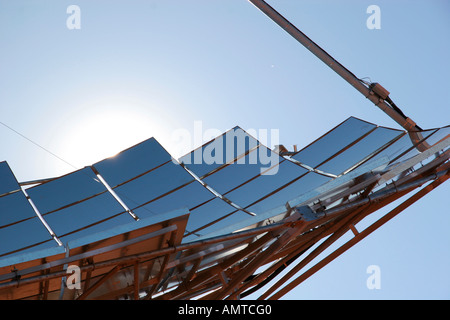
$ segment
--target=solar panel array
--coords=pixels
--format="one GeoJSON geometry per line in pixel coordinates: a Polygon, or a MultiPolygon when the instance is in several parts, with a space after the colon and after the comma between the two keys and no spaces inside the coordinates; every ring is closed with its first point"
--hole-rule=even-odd
{"type": "Polygon", "coordinates": [[[414,143],[406,132],[378,126],[356,118],[351,117],[303,149],[287,157],[272,151],[242,129],[236,127],[177,160],[173,158],[153,137],[122,152],[117,155],[63,176],[27,189],[22,189],[6,162],[0,162],[0,266],[2,259],[14,257],[56,247],[74,240],[151,217],[158,217],[179,208],[187,208],[190,214],[184,235],[184,242],[219,234],[224,234],[269,217],[272,209],[284,207],[290,200],[306,195],[343,176],[369,164],[371,171],[381,164],[394,166],[417,154],[417,143],[432,145],[448,137],[450,133],[450,127],[419,132],[423,140],[414,143]]]}

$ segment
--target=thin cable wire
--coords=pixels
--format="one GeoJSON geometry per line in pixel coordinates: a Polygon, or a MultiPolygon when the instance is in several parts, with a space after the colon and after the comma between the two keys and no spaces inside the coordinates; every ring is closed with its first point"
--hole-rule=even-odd
{"type": "Polygon", "coordinates": [[[77,170],[79,168],[74,165],[63,159],[54,153],[42,146],[36,142],[27,137],[16,130],[12,128],[4,123],[0,121],[0,125],[1,124],[12,131],[33,144],[50,154],[61,161],[72,167],[77,170]]]}

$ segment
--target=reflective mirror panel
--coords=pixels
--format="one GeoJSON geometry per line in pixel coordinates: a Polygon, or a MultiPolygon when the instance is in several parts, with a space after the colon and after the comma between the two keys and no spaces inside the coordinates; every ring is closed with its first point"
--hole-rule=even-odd
{"type": "Polygon", "coordinates": [[[342,123],[332,130],[301,150],[296,154],[291,157],[296,160],[314,168],[334,155],[372,130],[376,129],[376,125],[367,122],[353,117],[350,117],[342,123]]]}
{"type": "Polygon", "coordinates": [[[259,145],[258,141],[239,127],[235,127],[222,135],[214,139],[179,159],[185,166],[199,177],[201,177],[234,160],[238,162],[243,162],[242,157],[251,150],[255,148],[259,145]]]}
{"type": "MultiPolygon", "coordinates": [[[[194,168],[205,183],[219,193],[234,203],[243,208],[252,204],[263,197],[266,197],[278,189],[307,173],[307,170],[285,159],[261,144],[240,128],[235,128],[234,131],[242,140],[241,144],[245,146],[239,153],[235,147],[233,156],[238,157],[234,159],[228,159],[229,163],[220,165],[213,164],[213,170],[206,170],[206,163],[203,167],[199,164],[190,165],[186,164],[189,169],[194,168]],[[246,144],[242,142],[249,142],[246,144]]],[[[207,144],[196,150],[198,151],[207,150],[207,144]]],[[[222,139],[228,139],[224,135],[222,139]]],[[[225,143],[221,142],[221,148],[225,143]]],[[[192,160],[194,155],[190,154],[192,160]]]]}
{"type": "Polygon", "coordinates": [[[0,195],[3,194],[0,198],[0,257],[6,255],[18,254],[49,247],[57,245],[35,213],[32,207],[21,190],[15,177],[6,162],[0,162],[0,195]],[[15,190],[16,192],[6,195],[4,194],[15,190]]]}
{"type": "Polygon", "coordinates": [[[220,229],[224,227],[250,217],[249,215],[234,208],[224,201],[218,198],[214,198],[214,199],[197,208],[192,211],[187,225],[186,230],[190,232],[195,231],[195,234],[200,236],[220,229]]]}
{"type": "MultiPolygon", "coordinates": [[[[411,139],[409,135],[405,131],[402,136],[398,139],[394,141],[386,148],[382,150],[371,158],[371,160],[375,160],[383,157],[387,157],[390,161],[390,162],[394,161],[395,163],[398,157],[408,152],[413,148],[415,149],[411,139]]],[[[425,138],[432,134],[435,130],[425,131],[421,132],[421,135],[425,138]]]]}
{"type": "Polygon", "coordinates": [[[0,257],[11,254],[22,254],[24,253],[57,246],[57,244],[50,235],[38,218],[36,217],[25,221],[6,227],[0,229],[0,257]]]}
{"type": "Polygon", "coordinates": [[[332,179],[328,177],[311,172],[309,172],[298,179],[294,179],[275,192],[266,194],[266,195],[245,208],[250,211],[259,214],[280,206],[285,206],[287,202],[300,196],[324,184],[332,179]]]}
{"type": "Polygon", "coordinates": [[[41,214],[44,214],[75,203],[101,193],[107,192],[107,190],[104,186],[98,179],[92,170],[88,166],[86,168],[76,171],[46,183],[27,189],[26,191],[37,207],[41,214]]]}
{"type": "Polygon", "coordinates": [[[82,169],[27,190],[28,194],[50,227],[62,241],[66,241],[92,233],[107,229],[121,224],[133,221],[131,217],[98,179],[90,167],[82,169]]]}
{"type": "Polygon", "coordinates": [[[0,162],[0,196],[4,194],[12,191],[19,190],[20,188],[15,177],[12,172],[7,162],[3,161],[4,162],[0,162]]]}
{"type": "Polygon", "coordinates": [[[359,163],[370,158],[375,155],[375,153],[385,147],[388,147],[393,140],[403,135],[403,131],[390,129],[382,127],[378,127],[353,145],[320,166],[317,169],[338,175],[342,173],[346,170],[359,163]]]}
{"type": "MultiPolygon", "coordinates": [[[[201,236],[231,232],[229,228],[252,218],[249,214],[236,208],[206,188],[181,166],[173,163],[171,157],[155,139],[151,138],[120,153],[114,157],[103,160],[93,165],[31,188],[26,191],[50,227],[64,243],[135,221],[131,217],[97,177],[95,169],[126,205],[141,219],[161,215],[179,208],[187,208],[190,213],[183,242],[194,240],[201,236]]],[[[351,117],[326,134],[292,156],[295,160],[327,173],[339,175],[345,172],[350,173],[335,179],[308,170],[276,154],[238,126],[181,158],[180,161],[206,184],[224,197],[245,210],[267,219],[274,208],[281,209],[291,200],[304,201],[338,184],[339,180],[347,181],[364,166],[376,161],[386,165],[389,159],[392,163],[403,161],[418,154],[408,134],[402,131],[382,127],[351,117]]],[[[0,161],[0,256],[14,251],[18,253],[55,246],[55,242],[37,216],[19,186],[7,163],[0,161]]],[[[450,136],[450,126],[439,129],[420,132],[426,142],[432,145],[450,136]]]]}
{"type": "Polygon", "coordinates": [[[262,145],[250,152],[244,157],[242,157],[242,163],[237,162],[224,166],[202,179],[206,183],[220,193],[225,194],[244,184],[254,180],[267,182],[270,181],[276,185],[278,180],[285,180],[287,175],[299,175],[305,173],[306,170],[292,163],[284,163],[287,161],[262,145]],[[259,178],[264,177],[264,179],[259,178]]]}
{"type": "Polygon", "coordinates": [[[428,142],[428,144],[432,146],[450,137],[450,126],[449,126],[438,129],[434,134],[429,136],[426,141],[428,142]]]}
{"type": "Polygon", "coordinates": [[[154,138],[151,138],[121,152],[115,156],[101,161],[93,165],[93,166],[107,182],[112,188],[149,171],[171,160],[171,156],[167,152],[154,138]]]}
{"type": "Polygon", "coordinates": [[[123,211],[123,209],[116,201],[112,201],[110,194],[102,194],[95,199],[88,200],[77,206],[68,208],[57,212],[52,213],[44,217],[58,237],[64,243],[96,233],[114,228],[122,225],[136,222],[128,213],[123,211]],[[78,220],[78,222],[69,224],[66,221],[78,220]]]}
{"type": "Polygon", "coordinates": [[[20,191],[6,196],[0,197],[0,227],[14,223],[23,220],[35,217],[37,216],[22,191],[20,191]]]}
{"type": "Polygon", "coordinates": [[[43,216],[56,235],[61,238],[70,233],[77,233],[75,237],[71,237],[71,239],[110,228],[119,224],[132,222],[134,220],[124,210],[120,204],[108,193],[104,193],[76,204],[45,215],[43,216]]]}
{"type": "MultiPolygon", "coordinates": [[[[31,250],[37,250],[37,244],[48,241],[42,246],[46,247],[55,246],[56,244],[45,227],[38,218],[35,213],[22,191],[0,197],[0,256],[14,251],[31,247],[31,250]]],[[[23,249],[20,253],[24,252],[23,249]]]]}
{"type": "MultiPolygon", "coordinates": [[[[431,146],[440,142],[449,137],[450,137],[450,127],[444,127],[439,129],[431,131],[426,131],[422,132],[422,135],[424,139],[425,143],[431,146]]],[[[418,149],[414,147],[412,147],[412,143],[410,143],[411,147],[407,150],[407,152],[402,153],[399,157],[395,158],[395,162],[401,162],[413,157],[419,154],[420,153],[418,149]]]]}
{"type": "MultiPolygon", "coordinates": [[[[280,163],[272,168],[266,175],[257,175],[244,181],[240,181],[238,177],[239,170],[246,170],[246,165],[235,165],[229,168],[230,173],[226,174],[231,178],[237,177],[235,178],[241,183],[231,190],[222,194],[235,203],[244,208],[248,206],[263,197],[275,192],[276,193],[278,189],[281,189],[292,181],[302,176],[308,172],[307,170],[285,159],[281,158],[280,163]]],[[[221,182],[218,180],[221,178],[226,179],[226,175],[220,177],[215,175],[220,172],[217,172],[204,180],[213,187],[221,182]],[[213,183],[212,179],[216,180],[217,182],[213,183]]],[[[257,214],[258,212],[253,212],[257,214]]]]}
{"type": "Polygon", "coordinates": [[[133,208],[133,212],[141,218],[157,215],[180,208],[186,208],[193,211],[198,206],[202,205],[202,204],[215,198],[216,197],[197,181],[193,181],[187,184],[173,192],[169,193],[162,197],[149,199],[147,203],[137,208],[133,208]]]}
{"type": "Polygon", "coordinates": [[[174,191],[186,184],[193,181],[195,179],[179,165],[175,164],[171,161],[168,162],[141,176],[131,180],[128,182],[113,188],[114,191],[131,210],[166,194],[174,191]]]}

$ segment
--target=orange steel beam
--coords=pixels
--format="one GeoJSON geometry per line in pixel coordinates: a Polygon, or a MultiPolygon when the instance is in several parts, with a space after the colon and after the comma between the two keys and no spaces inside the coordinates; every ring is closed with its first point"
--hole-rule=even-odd
{"type": "MultiPolygon", "coordinates": [[[[273,260],[282,259],[262,272],[235,292],[234,291],[233,296],[237,296],[245,289],[255,286],[264,281],[269,277],[276,271],[289,261],[295,258],[305,250],[313,245],[321,239],[335,232],[340,228],[344,226],[343,231],[347,232],[352,226],[360,221],[368,215],[403,196],[419,186],[415,186],[398,192],[384,199],[363,206],[353,210],[353,212],[343,213],[343,216],[320,227],[301,237],[309,237],[305,241],[297,242],[287,250],[287,256],[285,251],[275,256],[273,260]]],[[[320,252],[313,251],[309,256],[305,258],[289,273],[279,282],[285,282],[308,263],[320,252]]],[[[276,283],[273,287],[268,289],[259,299],[263,299],[276,289],[280,284],[276,283]]],[[[242,294],[245,296],[259,288],[253,288],[242,294]]],[[[445,172],[449,166],[445,164],[440,172],[445,172]]],[[[413,179],[419,180],[424,172],[417,175],[413,179]]],[[[334,233],[332,237],[337,236],[334,233]]]]}
{"type": "MultiPolygon", "coordinates": [[[[274,264],[270,267],[262,272],[254,278],[252,282],[248,282],[238,290],[232,294],[232,298],[243,292],[246,288],[247,289],[252,286],[260,283],[269,277],[273,272],[277,270],[284,265],[287,266],[286,262],[291,260],[316,243],[321,239],[327,236],[331,233],[335,233],[338,229],[347,224],[347,222],[358,214],[365,208],[369,205],[366,205],[357,209],[353,212],[348,213],[345,217],[336,222],[330,222],[330,225],[327,225],[320,229],[320,228],[314,230],[315,235],[304,241],[300,238],[298,243],[287,252],[284,252],[284,256],[278,256],[273,257],[281,260],[274,264]]],[[[265,299],[262,296],[261,299],[265,299]]],[[[304,258],[302,262],[305,260],[304,258]]]]}
{"type": "Polygon", "coordinates": [[[361,232],[325,258],[277,292],[268,298],[271,300],[275,300],[279,299],[312,275],[346,251],[390,220],[414,203],[433,190],[444,182],[450,177],[450,173],[447,173],[426,186],[422,189],[399,205],[388,213],[361,232]]]}
{"type": "Polygon", "coordinates": [[[139,288],[140,283],[139,280],[139,270],[140,265],[139,261],[136,261],[134,265],[134,300],[139,300],[139,288]]]}
{"type": "Polygon", "coordinates": [[[261,266],[265,264],[268,259],[274,254],[280,250],[290,241],[302,232],[308,224],[301,220],[296,226],[290,229],[285,232],[273,243],[263,251],[259,252],[248,264],[237,273],[234,274],[234,276],[227,285],[222,287],[222,289],[215,292],[209,298],[215,300],[222,299],[231,293],[231,292],[240,287],[241,283],[249,276],[261,266]]]}
{"type": "MultiPolygon", "coordinates": [[[[243,238],[278,230],[284,228],[284,223],[275,223],[275,224],[226,235],[179,245],[133,255],[113,259],[96,263],[90,263],[87,265],[80,267],[81,272],[91,271],[97,269],[113,266],[120,264],[133,263],[139,260],[139,261],[153,259],[181,251],[198,248],[204,246],[222,242],[229,240],[243,238]]],[[[53,272],[48,274],[28,277],[25,277],[27,270],[23,269],[20,280],[15,280],[14,272],[11,274],[11,278],[8,278],[9,281],[0,283],[0,291],[7,288],[42,281],[44,280],[67,276],[67,272],[64,270],[53,272]]],[[[62,265],[69,262],[62,258],[59,262],[42,268],[41,270],[52,268],[58,265],[62,265]]],[[[30,274],[36,271],[33,266],[30,270],[30,274]]]]}
{"type": "Polygon", "coordinates": [[[94,284],[90,287],[85,290],[82,295],[79,296],[77,300],[83,300],[85,299],[92,293],[101,285],[104,283],[120,270],[122,266],[121,265],[117,265],[112,269],[94,284]]]}

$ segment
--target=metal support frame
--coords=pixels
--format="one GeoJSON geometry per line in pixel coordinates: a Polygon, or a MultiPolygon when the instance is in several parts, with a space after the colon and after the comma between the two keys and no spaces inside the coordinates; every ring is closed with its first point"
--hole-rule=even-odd
{"type": "MultiPolygon", "coordinates": [[[[79,266],[81,273],[85,275],[84,280],[84,292],[81,298],[86,298],[96,288],[109,278],[94,281],[90,275],[93,270],[100,270],[106,268],[111,268],[117,272],[130,266],[136,271],[145,267],[147,268],[147,276],[151,267],[148,263],[153,263],[157,259],[162,259],[166,261],[160,269],[159,275],[139,284],[138,274],[134,275],[135,282],[136,286],[133,287],[135,298],[139,293],[137,287],[144,288],[144,286],[153,286],[146,294],[152,293],[160,283],[163,276],[170,268],[175,268],[179,262],[168,258],[178,252],[188,252],[191,250],[200,249],[200,253],[198,252],[191,257],[187,257],[183,260],[196,260],[190,274],[186,279],[193,278],[196,270],[199,266],[202,258],[208,254],[214,253],[226,248],[221,242],[237,240],[248,241],[257,235],[281,229],[285,226],[284,223],[279,223],[204,240],[178,245],[174,245],[173,240],[169,242],[169,246],[160,249],[103,261],[96,263],[90,258],[146,240],[150,238],[167,234],[173,239],[173,233],[177,231],[176,224],[151,233],[116,244],[48,262],[44,261],[39,265],[20,270],[17,270],[0,276],[0,292],[5,289],[37,283],[45,287],[49,280],[59,278],[63,278],[68,275],[62,267],[69,263],[75,263],[78,261],[84,261],[88,263],[79,266]],[[95,288],[90,284],[94,282],[95,288]],[[85,294],[87,289],[89,294],[85,294]],[[213,249],[209,246],[214,245],[213,249]],[[38,276],[35,272],[39,272],[38,276]]],[[[46,295],[43,288],[40,295],[46,295]]]]}
{"type": "MultiPolygon", "coordinates": [[[[235,273],[234,277],[230,279],[230,281],[219,290],[206,298],[215,300],[222,299],[229,295],[232,297],[236,297],[235,292],[233,295],[232,291],[236,291],[248,277],[254,273],[258,268],[266,263],[271,257],[273,255],[280,251],[286,244],[301,233],[308,225],[304,220],[300,220],[297,222],[293,222],[292,226],[283,233],[279,235],[268,235],[273,238],[276,237],[276,241],[274,242],[262,251],[258,252],[245,266],[241,267],[241,272],[235,273]]],[[[298,218],[298,215],[294,215],[286,219],[289,221],[298,218]]]]}
{"type": "Polygon", "coordinates": [[[79,296],[77,300],[83,300],[85,299],[99,287],[108,280],[119,271],[122,267],[122,265],[117,265],[110,270],[110,271],[94,284],[90,287],[86,288],[81,296],[79,296]]]}
{"type": "MultiPolygon", "coordinates": [[[[276,23],[307,49],[334,71],[357,90],[402,127],[408,131],[413,141],[416,142],[421,140],[420,129],[414,121],[404,115],[395,105],[391,106],[392,102],[388,96],[389,92],[383,88],[378,84],[372,83],[369,87],[362,81],[319,46],[263,0],[248,0],[267,16],[276,23]]],[[[424,146],[418,145],[419,149],[424,146]]]]}
{"type": "MultiPolygon", "coordinates": [[[[298,258],[301,254],[324,238],[329,237],[306,257],[301,260],[289,273],[267,290],[259,299],[265,299],[279,287],[286,282],[327,248],[366,216],[406,194],[424,182],[419,180],[417,184],[399,191],[393,194],[387,193],[387,197],[378,200],[374,202],[370,202],[349,211],[333,221],[313,230],[307,234],[304,234],[293,242],[292,246],[287,247],[287,250],[274,257],[275,263],[249,281],[235,292],[234,297],[240,294],[246,296],[261,288],[261,284],[265,284],[270,280],[288,265],[298,258]]],[[[445,173],[440,175],[439,181],[433,182],[432,187],[421,191],[418,195],[400,205],[395,213],[396,215],[438,185],[442,183],[449,177],[448,166],[442,168],[445,173]]],[[[362,232],[356,231],[355,235],[355,239],[361,240],[370,233],[395,216],[392,212],[362,232]]],[[[316,272],[326,264],[319,262],[316,266],[305,273],[309,276],[316,272]]],[[[287,291],[298,285],[300,282],[292,284],[287,291]]],[[[274,295],[272,299],[277,299],[281,297],[281,295],[274,295]]],[[[331,261],[329,256],[323,259],[331,261]]]]}
{"type": "MultiPolygon", "coordinates": [[[[355,234],[353,238],[348,241],[315,265],[274,294],[269,297],[268,296],[277,289],[302,268],[306,263],[303,262],[292,270],[282,279],[274,285],[261,296],[260,299],[268,298],[273,300],[279,299],[287,293],[326,265],[332,261],[386,223],[404,210],[450,178],[450,173],[447,172],[446,174],[437,179],[402,203],[378,220],[362,231],[355,234]]],[[[311,254],[316,256],[335,241],[353,226],[353,222],[352,221],[340,227],[340,231],[334,234],[324,242],[311,254]]],[[[373,208],[368,207],[359,214],[367,215],[366,210],[374,211],[373,208]]],[[[386,199],[386,204],[387,204],[393,201],[390,199],[386,199]]],[[[398,198],[398,194],[392,197],[398,198]]],[[[357,215],[354,219],[358,219],[357,215]]]]}

